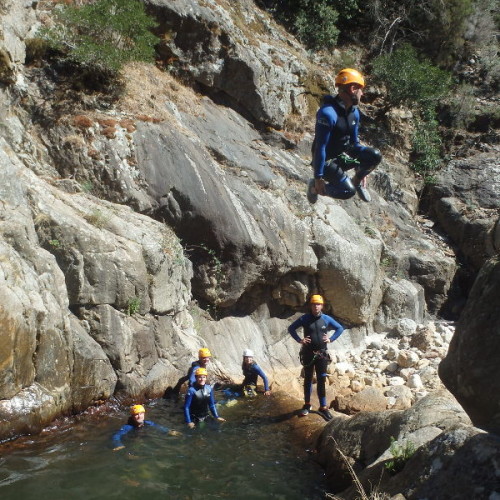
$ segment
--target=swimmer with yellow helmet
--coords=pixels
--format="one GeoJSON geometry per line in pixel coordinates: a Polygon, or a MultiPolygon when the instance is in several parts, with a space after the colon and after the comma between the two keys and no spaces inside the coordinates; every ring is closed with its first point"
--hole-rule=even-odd
{"type": "Polygon", "coordinates": [[[135,404],[130,407],[130,415],[126,425],[122,426],[120,430],[113,434],[112,438],[113,446],[113,450],[115,451],[125,448],[121,439],[131,431],[136,431],[145,427],[154,427],[164,433],[168,433],[170,435],[179,435],[180,433],[174,430],[171,430],[163,426],[157,424],[149,420],[145,420],[145,409],[143,405],[139,404],[135,404]]]}
{"type": "Polygon", "coordinates": [[[203,367],[198,367],[194,372],[195,378],[195,382],[192,386],[188,388],[185,399],[184,408],[185,422],[189,428],[194,428],[197,423],[205,421],[209,416],[209,411],[214,419],[220,422],[224,422],[226,420],[218,415],[215,403],[214,392],[212,386],[206,383],[207,379],[207,370],[203,367]]]}
{"type": "Polygon", "coordinates": [[[360,145],[358,137],[358,132],[360,120],[360,113],[358,108],[365,86],[365,80],[363,76],[358,70],[351,68],[344,68],[336,75],[335,82],[338,91],[336,96],[328,95],[324,97],[323,102],[316,115],[315,136],[313,144],[313,160],[314,178],[309,181],[307,192],[307,197],[310,203],[316,203],[319,194],[338,199],[349,199],[357,193],[363,201],[367,202],[371,201],[371,197],[366,188],[366,177],[382,161],[382,156],[379,150],[371,147],[360,145]],[[355,172],[351,179],[345,172],[353,168],[355,172]]]}
{"type": "Polygon", "coordinates": [[[313,373],[316,372],[317,384],[317,390],[320,406],[318,411],[327,421],[332,418],[327,405],[325,383],[327,375],[327,369],[330,359],[327,349],[328,344],[337,339],[345,328],[332,317],[322,313],[324,302],[322,295],[316,294],[311,296],[309,301],[311,312],[303,315],[291,324],[288,329],[290,334],[301,346],[300,357],[304,370],[304,406],[298,415],[305,416],[311,411],[311,401],[313,373]],[[303,338],[298,337],[297,328],[303,328],[303,338]],[[333,334],[329,335],[332,330],[333,334]]]}
{"type": "Polygon", "coordinates": [[[212,356],[211,351],[207,348],[200,348],[198,352],[198,359],[192,363],[187,375],[188,379],[188,385],[189,387],[193,386],[196,380],[195,377],[195,372],[197,368],[201,367],[207,369],[211,360],[212,356]]]}

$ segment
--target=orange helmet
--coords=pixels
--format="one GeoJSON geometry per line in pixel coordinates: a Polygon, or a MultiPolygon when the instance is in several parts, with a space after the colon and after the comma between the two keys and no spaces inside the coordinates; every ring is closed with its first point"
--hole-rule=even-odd
{"type": "Polygon", "coordinates": [[[208,374],[207,369],[202,367],[200,367],[195,370],[195,376],[200,376],[202,375],[207,376],[208,374]]]}
{"type": "Polygon", "coordinates": [[[145,409],[143,405],[137,404],[134,405],[130,407],[130,414],[132,415],[136,415],[140,413],[145,413],[145,409]]]}
{"type": "Polygon", "coordinates": [[[319,304],[323,305],[324,304],[324,300],[322,296],[318,294],[314,294],[316,295],[312,295],[310,299],[310,304],[319,304]]]}
{"type": "Polygon", "coordinates": [[[210,350],[207,348],[200,348],[198,354],[199,358],[211,357],[212,356],[210,350]]]}
{"type": "Polygon", "coordinates": [[[337,86],[355,83],[361,85],[363,88],[365,85],[365,81],[363,76],[360,72],[355,69],[349,68],[343,68],[337,75],[335,79],[335,85],[337,86]]]}

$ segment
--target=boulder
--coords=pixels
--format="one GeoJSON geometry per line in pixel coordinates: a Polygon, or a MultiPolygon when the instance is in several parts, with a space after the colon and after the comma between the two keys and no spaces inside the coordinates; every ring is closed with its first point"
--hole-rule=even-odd
{"type": "Polygon", "coordinates": [[[500,394],[500,383],[498,359],[500,359],[500,309],[497,304],[500,293],[500,256],[491,259],[482,267],[469,296],[467,303],[458,323],[447,354],[439,366],[439,377],[462,405],[476,426],[500,435],[500,398],[491,396],[500,394]]]}
{"type": "MultiPolygon", "coordinates": [[[[327,480],[334,493],[340,492],[351,485],[352,477],[345,463],[349,463],[367,491],[371,490],[371,485],[377,485],[380,491],[384,491],[389,475],[384,474],[384,464],[392,458],[390,447],[393,440],[400,444],[409,443],[417,450],[441,435],[444,442],[447,430],[470,424],[468,417],[449,392],[443,390],[429,395],[421,399],[410,408],[404,411],[392,410],[373,412],[362,412],[348,419],[335,416],[325,427],[318,440],[318,460],[325,467],[327,480]]],[[[428,476],[415,473],[416,468],[408,465],[408,470],[412,475],[413,484],[425,484],[428,476]]],[[[341,493],[341,498],[353,498],[360,493],[354,487],[341,493]]],[[[392,494],[400,492],[406,496],[409,492],[400,485],[392,494]]],[[[430,459],[427,466],[432,468],[430,459]]],[[[488,455],[495,456],[495,451],[488,455]]]]}
{"type": "Polygon", "coordinates": [[[355,392],[348,396],[337,396],[332,403],[332,407],[337,411],[342,413],[351,414],[362,412],[372,412],[385,410],[387,406],[387,401],[381,390],[375,387],[367,386],[359,392],[355,392]]]}
{"type": "Polygon", "coordinates": [[[477,272],[486,261],[500,251],[499,227],[500,189],[500,167],[498,163],[498,153],[493,150],[479,153],[471,157],[449,161],[447,166],[440,171],[437,177],[437,181],[430,190],[431,204],[432,213],[441,226],[459,248],[462,255],[473,269],[477,272]]]}

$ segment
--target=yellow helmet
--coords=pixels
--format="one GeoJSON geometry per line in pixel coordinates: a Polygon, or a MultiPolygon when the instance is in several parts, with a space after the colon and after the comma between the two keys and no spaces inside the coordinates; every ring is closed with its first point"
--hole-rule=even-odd
{"type": "Polygon", "coordinates": [[[200,348],[198,354],[199,358],[211,357],[212,356],[210,350],[207,348],[200,348]]]}
{"type": "Polygon", "coordinates": [[[316,295],[312,295],[310,299],[310,304],[319,304],[323,305],[324,304],[324,300],[322,296],[318,294],[314,294],[316,295]]]}
{"type": "Polygon", "coordinates": [[[365,81],[363,76],[360,72],[355,69],[349,68],[343,68],[337,75],[335,79],[335,85],[337,86],[355,83],[361,85],[363,88],[365,85],[365,81]]]}
{"type": "Polygon", "coordinates": [[[195,370],[195,376],[199,376],[203,375],[207,376],[208,374],[207,369],[202,367],[200,367],[195,370]]]}
{"type": "Polygon", "coordinates": [[[132,415],[136,415],[140,413],[145,413],[145,409],[143,405],[137,404],[130,407],[130,414],[132,415]]]}

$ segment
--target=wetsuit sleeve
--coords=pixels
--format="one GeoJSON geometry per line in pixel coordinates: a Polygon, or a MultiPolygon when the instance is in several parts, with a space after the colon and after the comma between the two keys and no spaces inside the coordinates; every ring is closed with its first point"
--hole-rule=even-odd
{"type": "Polygon", "coordinates": [[[154,427],[160,431],[160,432],[167,433],[169,432],[169,428],[159,425],[152,421],[144,421],[145,425],[146,425],[154,427]]]}
{"type": "Polygon", "coordinates": [[[190,388],[187,392],[186,394],[184,406],[184,410],[185,422],[187,423],[191,423],[190,408],[192,402],[193,396],[194,391],[190,388]]]}
{"type": "Polygon", "coordinates": [[[338,338],[342,333],[344,331],[344,327],[333,318],[329,316],[325,315],[324,314],[324,318],[326,322],[334,331],[334,333],[329,337],[330,342],[332,342],[338,338]]]}
{"type": "Polygon", "coordinates": [[[361,146],[359,143],[358,130],[359,132],[360,115],[359,110],[357,107],[354,112],[355,120],[355,124],[353,128],[351,129],[350,140],[350,145],[352,149],[359,152],[365,149],[365,146],[361,146]]]}
{"type": "Polygon", "coordinates": [[[219,415],[218,415],[215,403],[215,400],[213,388],[212,387],[210,395],[209,408],[214,418],[219,418],[219,415]]]}
{"type": "Polygon", "coordinates": [[[327,159],[327,147],[333,127],[335,126],[337,119],[337,114],[332,106],[325,106],[319,109],[316,117],[315,134],[315,148],[313,161],[314,173],[314,178],[322,178],[324,173],[324,166],[327,159]]]}
{"type": "Polygon", "coordinates": [[[188,384],[190,388],[196,381],[195,372],[195,371],[198,366],[194,365],[192,366],[191,366],[188,372],[188,384]]]}
{"type": "Polygon", "coordinates": [[[115,448],[119,447],[124,446],[121,440],[123,436],[124,436],[133,429],[133,426],[127,424],[123,426],[122,426],[120,430],[113,434],[112,439],[113,447],[115,448]]]}
{"type": "Polygon", "coordinates": [[[297,333],[297,329],[303,326],[303,322],[304,316],[301,316],[288,327],[288,331],[291,336],[299,343],[301,343],[301,339],[297,333]]]}
{"type": "Polygon", "coordinates": [[[269,391],[269,385],[268,380],[265,374],[261,368],[260,367],[260,366],[255,364],[253,367],[254,371],[262,378],[264,385],[264,387],[265,391],[269,391]]]}

